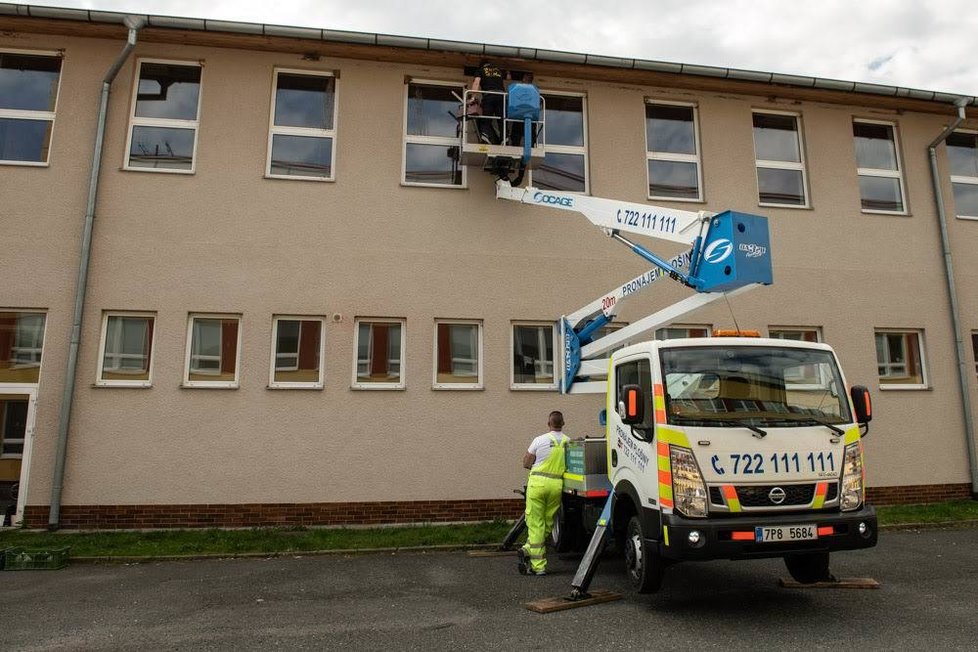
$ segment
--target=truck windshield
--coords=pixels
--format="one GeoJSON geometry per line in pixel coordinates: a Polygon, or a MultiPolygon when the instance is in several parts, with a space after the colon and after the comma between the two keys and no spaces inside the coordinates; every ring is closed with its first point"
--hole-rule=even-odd
{"type": "Polygon", "coordinates": [[[731,426],[733,422],[754,426],[785,427],[851,423],[848,401],[834,356],[829,351],[790,347],[711,346],[661,349],[661,356],[668,421],[673,424],[731,426]]]}

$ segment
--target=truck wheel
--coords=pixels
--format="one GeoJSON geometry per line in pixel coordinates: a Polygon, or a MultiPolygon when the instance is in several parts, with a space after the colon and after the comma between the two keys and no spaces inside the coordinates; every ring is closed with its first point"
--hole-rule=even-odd
{"type": "Polygon", "coordinates": [[[576,551],[579,547],[580,531],[580,527],[577,521],[579,514],[575,511],[567,508],[566,504],[561,504],[555,517],[553,527],[551,533],[551,540],[552,546],[556,552],[561,553],[576,551]]]}
{"type": "Polygon", "coordinates": [[[831,580],[831,575],[829,571],[829,552],[817,552],[785,556],[784,560],[788,571],[792,578],[801,584],[812,584],[818,582],[831,580]]]}
{"type": "Polygon", "coordinates": [[[663,565],[662,560],[654,544],[649,543],[643,533],[640,519],[634,515],[630,520],[627,527],[626,538],[623,545],[626,570],[630,582],[638,593],[654,593],[661,587],[663,576],[663,565]]]}

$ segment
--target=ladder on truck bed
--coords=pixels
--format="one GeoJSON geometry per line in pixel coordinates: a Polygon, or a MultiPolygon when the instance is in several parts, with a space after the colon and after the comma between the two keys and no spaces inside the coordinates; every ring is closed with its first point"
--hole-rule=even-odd
{"type": "Polygon", "coordinates": [[[496,198],[582,214],[609,237],[622,244],[655,267],[617,286],[559,321],[561,370],[560,393],[605,393],[608,380],[594,380],[608,375],[608,352],[646,332],[670,324],[686,314],[725,296],[733,296],[758,286],[773,283],[767,218],[731,211],[714,214],[702,211],[694,212],[530,187],[513,187],[507,180],[496,181],[496,198]],[[612,321],[624,302],[652,285],[665,275],[695,290],[695,294],[601,337],[596,337],[601,329],[612,321]],[[688,251],[667,260],[626,237],[623,232],[692,246],[688,251]]]}

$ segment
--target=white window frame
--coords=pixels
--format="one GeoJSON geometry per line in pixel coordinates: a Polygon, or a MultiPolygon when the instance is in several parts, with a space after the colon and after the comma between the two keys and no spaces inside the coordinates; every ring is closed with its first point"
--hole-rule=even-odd
{"type": "Polygon", "coordinates": [[[265,174],[265,178],[278,179],[329,182],[335,181],[335,171],[337,144],[337,126],[338,112],[339,78],[334,71],[326,71],[280,68],[274,68],[273,74],[269,121],[269,128],[265,174]],[[309,127],[275,126],[275,113],[279,74],[290,75],[316,77],[330,77],[334,79],[332,129],[321,129],[309,127]],[[273,139],[275,135],[284,135],[332,139],[330,167],[330,175],[327,177],[273,174],[271,170],[273,139]]]}
{"type": "Polygon", "coordinates": [[[147,388],[152,386],[154,361],[156,350],[157,316],[156,312],[115,311],[108,311],[103,314],[101,329],[95,386],[138,387],[147,388]],[[107,346],[107,325],[110,317],[130,317],[150,319],[154,322],[150,344],[150,353],[148,363],[148,378],[144,380],[137,380],[103,379],[105,351],[107,346]]]}
{"type": "MultiPolygon", "coordinates": [[[[952,185],[957,184],[974,185],[978,186],[978,176],[974,177],[969,176],[957,175],[951,174],[950,178],[952,185]]],[[[965,215],[957,214],[957,206],[955,206],[956,218],[964,220],[978,220],[978,215],[965,215]]],[[[961,129],[957,129],[953,132],[978,136],[978,130],[961,129]]]]}
{"type": "MultiPolygon", "coordinates": [[[[3,447],[7,444],[20,444],[26,448],[28,432],[32,429],[30,421],[30,415],[31,408],[30,403],[35,399],[30,394],[28,400],[28,420],[25,426],[24,438],[7,438],[5,432],[0,432],[0,459],[23,459],[24,453],[3,453],[3,447]]],[[[7,415],[6,413],[9,403],[5,401],[2,409],[0,409],[0,428],[5,428],[7,415]]],[[[5,388],[2,393],[9,393],[5,388]]]]}
{"type": "Polygon", "coordinates": [[[558,356],[558,334],[555,322],[541,321],[527,321],[517,320],[510,323],[510,389],[522,391],[557,391],[560,369],[560,365],[557,360],[558,356]],[[515,328],[520,326],[529,327],[550,328],[552,343],[553,360],[550,361],[554,382],[549,384],[539,383],[517,383],[515,379],[515,328]]]}
{"type": "Polygon", "coordinates": [[[676,339],[685,339],[683,338],[668,338],[660,340],[658,336],[659,331],[670,329],[683,329],[687,331],[686,339],[690,337],[688,331],[692,329],[705,329],[707,338],[712,337],[713,328],[712,324],[672,324],[656,328],[653,334],[653,338],[658,341],[670,341],[676,339]]]}
{"type": "Polygon", "coordinates": [[[432,387],[436,390],[484,390],[484,345],[483,324],[482,320],[462,319],[435,319],[433,333],[433,352],[432,387]],[[439,324],[458,325],[477,325],[478,370],[476,383],[438,383],[438,328],[439,324]]]}
{"type": "MultiPolygon", "coordinates": [[[[875,339],[877,334],[902,334],[906,342],[906,335],[913,334],[917,336],[921,383],[888,383],[878,382],[880,391],[899,390],[912,390],[929,389],[929,380],[928,367],[926,361],[924,331],[920,329],[874,328],[874,356],[875,354],[875,339]]],[[[876,365],[878,374],[879,361],[877,358],[876,365]]],[[[885,348],[888,348],[887,341],[884,337],[885,348]]],[[[885,376],[878,376],[878,381],[885,376]]],[[[888,362],[884,364],[893,364],[888,362]]]]}
{"type": "Polygon", "coordinates": [[[696,153],[692,155],[687,154],[653,151],[648,140],[648,129],[645,130],[646,146],[647,198],[651,200],[664,201],[705,203],[704,196],[701,148],[698,107],[696,103],[661,100],[653,98],[646,98],[643,109],[649,106],[668,106],[688,108],[692,109],[693,115],[693,122],[694,142],[696,153]],[[651,194],[651,179],[649,175],[649,162],[654,160],[671,162],[692,163],[696,165],[697,175],[697,198],[690,198],[668,197],[651,194]]]}
{"type": "Polygon", "coordinates": [[[139,58],[136,62],[134,75],[128,128],[122,169],[129,171],[171,174],[179,174],[190,175],[195,174],[196,168],[200,126],[201,105],[203,100],[204,82],[204,65],[199,61],[176,60],[149,58],[139,58]],[[196,119],[192,120],[159,118],[135,117],[142,63],[144,63],[200,68],[200,77],[196,119]],[[190,170],[183,170],[168,168],[153,168],[129,165],[133,130],[138,126],[185,129],[194,129],[194,140],[191,165],[190,170]]]}
{"type": "Polygon", "coordinates": [[[455,82],[440,80],[414,79],[412,78],[405,81],[404,86],[404,101],[402,131],[401,171],[400,182],[401,186],[449,189],[467,189],[467,167],[459,162],[461,169],[461,185],[411,182],[406,181],[406,152],[408,144],[435,145],[453,147],[457,147],[461,144],[459,138],[451,137],[408,135],[408,115],[411,85],[432,86],[439,86],[457,89],[458,94],[461,98],[466,88],[465,82],[455,82]]]}
{"type": "Polygon", "coordinates": [[[18,369],[40,367],[41,361],[43,357],[43,346],[45,333],[47,324],[46,313],[33,311],[15,312],[15,314],[23,316],[41,317],[42,323],[39,333],[34,334],[39,335],[41,346],[36,346],[37,342],[37,337],[32,338],[31,346],[16,346],[17,338],[21,332],[20,327],[20,319],[18,319],[17,327],[14,334],[14,342],[11,346],[12,363],[11,368],[18,369]],[[26,353],[31,357],[30,362],[26,363],[16,361],[16,355],[26,353]]]}
{"type": "Polygon", "coordinates": [[[242,314],[212,313],[189,313],[186,334],[186,348],[183,372],[183,381],[182,386],[188,388],[209,388],[238,389],[240,381],[241,361],[241,350],[243,323],[242,314]],[[190,380],[190,369],[194,319],[207,319],[226,320],[233,319],[238,322],[237,335],[235,369],[235,378],[230,381],[216,380],[212,381],[190,380]]]}
{"type": "Polygon", "coordinates": [[[862,207],[862,197],[860,192],[860,209],[862,213],[905,216],[909,216],[909,209],[906,196],[906,185],[903,175],[903,167],[898,126],[897,122],[858,118],[853,118],[853,124],[870,124],[883,125],[892,127],[893,141],[897,170],[889,170],[873,168],[864,168],[858,167],[858,159],[856,159],[857,183],[860,176],[888,178],[894,178],[898,180],[899,184],[901,202],[903,207],[903,211],[891,211],[872,209],[866,209],[862,207]]]}
{"type": "Polygon", "coordinates": [[[0,48],[0,53],[31,56],[57,58],[61,59],[61,67],[59,72],[54,111],[15,110],[9,109],[0,109],[0,119],[14,119],[38,121],[42,120],[51,122],[48,152],[48,158],[44,161],[20,161],[0,159],[0,165],[35,167],[50,167],[50,155],[53,148],[57,111],[60,98],[60,88],[65,66],[65,58],[62,52],[45,50],[40,51],[5,48],[0,48]]]}
{"type": "MultiPolygon", "coordinates": [[[[584,163],[584,191],[570,191],[564,190],[558,191],[571,194],[590,195],[590,182],[589,161],[588,98],[586,93],[582,92],[547,90],[540,89],[540,94],[544,99],[544,107],[546,107],[546,96],[579,97],[582,101],[582,112],[583,146],[555,145],[550,143],[546,136],[546,122],[544,122],[544,153],[583,155],[584,163]]],[[[528,185],[533,185],[533,170],[530,169],[528,185]]]]}
{"type": "MultiPolygon", "coordinates": [[[[272,323],[269,381],[268,388],[273,389],[323,389],[325,381],[325,360],[326,318],[319,316],[274,315],[272,323]],[[300,325],[299,337],[297,341],[301,350],[301,343],[302,322],[319,322],[320,336],[318,356],[318,380],[314,382],[293,382],[275,381],[275,375],[278,355],[277,348],[278,329],[280,321],[299,321],[300,325]]],[[[298,363],[299,349],[296,353],[296,365],[293,370],[298,370],[298,363]]]]}
{"type": "MultiPolygon", "coordinates": [[[[814,333],[816,337],[815,342],[819,343],[823,342],[822,327],[784,326],[768,326],[768,337],[772,339],[781,339],[787,341],[792,341],[807,342],[807,340],[793,340],[775,335],[774,332],[783,333],[814,333]]],[[[799,383],[791,383],[790,390],[822,390],[826,389],[831,378],[827,377],[823,370],[819,366],[820,372],[820,378],[818,383],[811,384],[799,383]]]]}
{"type": "Polygon", "coordinates": [[[760,109],[751,109],[752,126],[752,141],[754,141],[755,166],[755,180],[757,184],[757,190],[758,206],[767,207],[802,209],[811,209],[811,192],[808,181],[805,148],[805,144],[802,114],[795,112],[780,111],[760,109]],[[771,115],[793,117],[795,120],[800,162],[759,159],[757,155],[756,141],[754,140],[753,115],[771,115]],[[759,168],[800,171],[802,176],[802,187],[805,195],[803,204],[786,204],[761,201],[760,181],[758,172],[759,168]]]}
{"type": "Polygon", "coordinates": [[[354,322],[353,363],[352,372],[351,389],[360,390],[404,390],[406,386],[406,318],[380,317],[355,317],[354,322]],[[401,336],[400,341],[400,370],[399,381],[394,383],[363,383],[358,380],[358,370],[359,360],[358,356],[360,323],[376,323],[399,324],[401,336]]]}

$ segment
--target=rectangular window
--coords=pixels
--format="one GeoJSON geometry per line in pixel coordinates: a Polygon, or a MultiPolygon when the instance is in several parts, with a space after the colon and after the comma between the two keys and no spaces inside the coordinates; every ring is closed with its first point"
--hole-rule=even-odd
{"type": "Polygon", "coordinates": [[[47,165],[57,102],[62,61],[60,56],[21,52],[0,52],[0,164],[47,165]]]}
{"type": "Polygon", "coordinates": [[[276,70],[266,172],[269,177],[314,180],[332,180],[335,157],[336,79],[332,72],[276,70]]]}
{"type": "Polygon", "coordinates": [[[914,331],[876,331],[875,338],[879,379],[882,387],[925,388],[927,380],[922,343],[922,333],[914,331]]]}
{"type": "Polygon", "coordinates": [[[193,173],[195,166],[195,154],[199,122],[199,105],[202,69],[199,64],[141,60],[138,65],[139,72],[134,91],[125,169],[193,173]]]}
{"type": "Polygon", "coordinates": [[[853,121],[853,129],[862,211],[867,212],[906,214],[906,210],[898,143],[894,124],[868,121],[853,121]]]}
{"type": "Polygon", "coordinates": [[[459,105],[458,97],[463,97],[464,85],[431,83],[407,83],[403,173],[402,182],[409,185],[465,187],[465,168],[459,163],[458,148],[459,143],[458,124],[454,117],[459,105]]]}
{"type": "Polygon", "coordinates": [[[648,195],[650,199],[677,199],[699,201],[703,200],[701,170],[698,137],[697,112],[696,106],[666,103],[646,103],[646,116],[647,160],[649,190],[648,195]]]}
{"type": "Polygon", "coordinates": [[[760,205],[791,206],[808,207],[806,172],[800,122],[800,117],[792,114],[754,112],[753,117],[753,131],[759,199],[760,205]]]}
{"type": "Polygon", "coordinates": [[[554,367],[554,353],[555,327],[553,323],[543,324],[518,323],[513,325],[512,336],[513,365],[512,370],[512,389],[553,389],[557,388],[554,367]]]}
{"type": "Polygon", "coordinates": [[[656,329],[655,334],[655,339],[660,340],[665,340],[685,338],[702,338],[710,336],[711,326],[707,325],[697,325],[693,326],[675,326],[656,329]]]}
{"type": "Polygon", "coordinates": [[[978,133],[972,132],[953,132],[946,141],[955,205],[955,213],[959,218],[978,219],[978,133]]]}
{"type": "Polygon", "coordinates": [[[405,321],[401,319],[363,319],[357,318],[355,328],[356,335],[353,386],[358,389],[403,389],[405,385],[404,376],[405,356],[405,321]]]}
{"type": "Polygon", "coordinates": [[[0,312],[0,382],[34,384],[38,383],[42,354],[46,317],[44,313],[21,312],[0,312]]]}
{"type": "Polygon", "coordinates": [[[972,332],[971,338],[973,350],[973,357],[975,364],[975,370],[978,375],[978,332],[972,332]]]}
{"type": "Polygon", "coordinates": [[[644,398],[644,419],[642,424],[635,424],[643,428],[650,428],[654,426],[653,387],[651,368],[650,360],[637,360],[623,363],[615,369],[616,406],[624,400],[624,386],[629,385],[639,385],[642,389],[641,393],[644,398]]]}
{"type": "MultiPolygon", "coordinates": [[[[824,374],[824,370],[820,365],[813,364],[784,368],[784,383],[791,385],[791,389],[823,389],[828,379],[824,374]]],[[[814,343],[821,342],[821,331],[817,328],[791,328],[771,327],[769,331],[769,338],[814,343]]]]}
{"type": "Polygon", "coordinates": [[[96,384],[108,386],[150,386],[155,322],[155,316],[150,314],[124,313],[126,314],[105,314],[103,318],[99,369],[96,384]]]}
{"type": "Polygon", "coordinates": [[[240,318],[236,316],[210,315],[191,315],[188,327],[188,339],[184,383],[187,387],[204,387],[237,388],[239,383],[238,373],[240,353],[240,318]]]}
{"type": "Polygon", "coordinates": [[[323,318],[293,317],[275,317],[273,321],[272,337],[273,341],[270,388],[313,388],[318,389],[323,387],[324,323],[323,318]]]}
{"type": "Polygon", "coordinates": [[[481,358],[482,346],[482,323],[473,321],[435,321],[435,372],[433,382],[436,389],[446,388],[451,389],[482,389],[483,384],[481,358]]]}
{"type": "Polygon", "coordinates": [[[545,142],[545,158],[539,168],[531,171],[530,182],[533,186],[543,189],[585,193],[589,192],[587,154],[587,131],[586,100],[583,95],[551,93],[543,93],[544,100],[545,142]]]}
{"type": "Polygon", "coordinates": [[[22,458],[26,436],[28,409],[28,400],[21,398],[6,396],[8,397],[0,397],[0,458],[9,458],[18,459],[22,458]]]}

